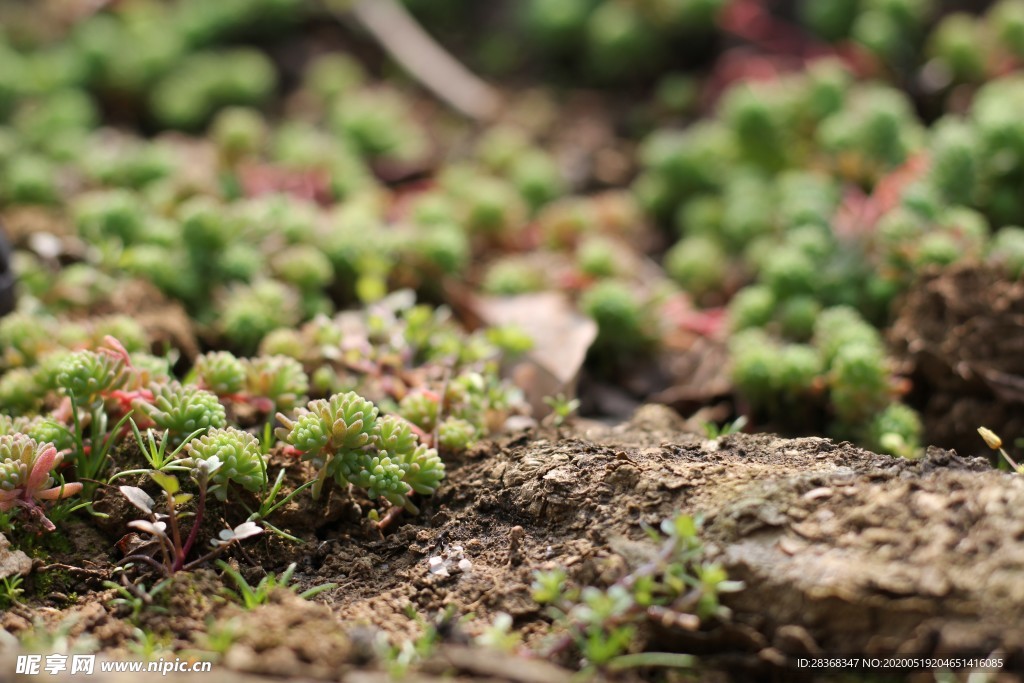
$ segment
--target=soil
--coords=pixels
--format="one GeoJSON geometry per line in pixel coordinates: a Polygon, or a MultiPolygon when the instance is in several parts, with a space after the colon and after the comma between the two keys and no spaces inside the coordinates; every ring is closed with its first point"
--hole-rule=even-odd
{"type": "Polygon", "coordinates": [[[889,334],[895,353],[904,361],[903,373],[912,381],[913,393],[909,400],[921,410],[928,442],[963,452],[977,452],[984,447],[976,433],[978,426],[985,426],[1004,436],[1024,433],[1024,357],[1020,327],[1024,317],[1024,282],[1010,278],[998,267],[981,265],[960,265],[924,274],[897,308],[898,314],[889,334]]]}
{"type": "Polygon", "coordinates": [[[225,632],[233,634],[216,669],[229,681],[229,671],[303,679],[384,680],[386,676],[374,662],[374,641],[384,636],[397,643],[421,635],[425,622],[447,611],[459,619],[438,620],[444,643],[417,671],[411,681],[449,674],[472,680],[568,681],[570,661],[530,661],[465,646],[501,611],[508,614],[527,645],[542,645],[549,621],[529,595],[533,571],[564,566],[574,581],[601,586],[617,579],[651,552],[643,530],[680,511],[703,515],[706,550],[746,587],[725,599],[733,616],[693,632],[651,629],[645,636],[652,647],[699,654],[705,680],[813,680],[795,668],[796,658],[809,653],[956,655],[1000,652],[1017,669],[1024,668],[1024,587],[1017,578],[1024,563],[1024,478],[993,470],[987,461],[933,448],[918,461],[899,460],[821,438],[785,439],[767,435],[732,435],[713,441],[681,430],[684,424],[671,409],[654,405],[642,407],[629,423],[615,427],[583,422],[561,432],[531,432],[480,445],[450,465],[448,479],[416,517],[404,514],[383,534],[365,520],[364,502],[337,495],[328,516],[312,518],[300,493],[282,524],[305,541],[297,546],[267,535],[231,559],[252,582],[297,561],[296,577],[302,589],[330,582],[338,585],[308,602],[283,589],[264,607],[249,612],[219,597],[222,581],[212,569],[180,577],[168,588],[167,613],[145,610],[135,624],[109,604],[115,592],[103,586],[117,558],[116,534],[105,536],[86,520],[73,522],[64,551],[54,550],[30,578],[26,601],[0,616],[0,626],[18,634],[38,619],[50,629],[74,619],[68,635],[94,638],[108,657],[129,657],[136,624],[159,635],[163,646],[179,651],[215,649],[225,632]],[[457,545],[472,567],[445,577],[429,572],[430,556],[458,557],[457,545]]]}

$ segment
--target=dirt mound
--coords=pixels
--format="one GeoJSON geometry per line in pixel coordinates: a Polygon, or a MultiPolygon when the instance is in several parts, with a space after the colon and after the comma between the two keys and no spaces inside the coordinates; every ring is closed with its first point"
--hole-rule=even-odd
{"type": "MultiPolygon", "coordinates": [[[[1001,654],[1024,666],[1024,588],[1017,579],[1024,560],[1024,478],[992,470],[984,460],[933,449],[920,461],[898,460],[820,438],[790,439],[739,434],[712,441],[676,430],[679,423],[666,408],[647,407],[629,424],[617,428],[582,424],[570,434],[526,435],[480,446],[450,466],[448,480],[419,516],[401,518],[392,532],[381,535],[355,515],[344,514],[303,532],[304,544],[281,545],[267,538],[246,550],[272,572],[296,560],[302,587],[331,582],[339,585],[310,604],[284,592],[258,611],[247,612],[209,600],[193,601],[187,609],[207,612],[171,616],[165,623],[192,625],[177,637],[207,649],[212,635],[193,632],[207,615],[231,627],[234,637],[218,666],[280,676],[290,667],[303,676],[353,679],[362,677],[379,630],[399,641],[422,634],[424,622],[409,617],[409,606],[428,619],[447,608],[458,619],[445,622],[441,635],[447,644],[428,667],[496,680],[520,680],[513,665],[503,674],[486,668],[498,660],[475,659],[460,648],[503,611],[528,643],[541,641],[548,621],[529,593],[534,570],[564,566],[575,581],[603,586],[619,578],[651,552],[642,528],[680,512],[703,515],[707,551],[747,586],[727,599],[734,617],[696,632],[651,630],[645,636],[654,647],[695,653],[727,679],[795,675],[793,659],[807,653],[1001,654]],[[312,634],[333,646],[312,646],[312,634]],[[431,557],[447,569],[431,571],[431,557]]],[[[110,595],[93,593],[61,614],[96,610],[110,595]]],[[[124,645],[123,632],[106,644],[113,653],[124,645]]],[[[536,674],[558,679],[557,669],[536,674]]]]}

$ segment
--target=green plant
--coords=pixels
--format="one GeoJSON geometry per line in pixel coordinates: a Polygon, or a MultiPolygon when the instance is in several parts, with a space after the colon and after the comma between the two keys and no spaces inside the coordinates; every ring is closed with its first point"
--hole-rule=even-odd
{"type": "Polygon", "coordinates": [[[580,299],[580,308],[598,324],[598,336],[594,344],[593,351],[618,357],[650,347],[654,343],[655,336],[651,322],[645,314],[645,309],[638,295],[624,282],[616,280],[603,280],[586,291],[580,299]]]}
{"type": "MultiPolygon", "coordinates": [[[[604,589],[593,586],[571,587],[564,569],[535,572],[532,590],[535,601],[548,606],[548,614],[554,619],[556,628],[564,634],[551,650],[556,651],[571,647],[579,653],[586,670],[631,666],[645,659],[636,655],[645,654],[651,662],[660,658],[655,653],[628,653],[637,642],[636,636],[640,625],[649,620],[656,620],[665,628],[697,629],[702,622],[727,615],[729,610],[719,603],[719,595],[741,589],[743,584],[728,580],[721,566],[703,561],[703,547],[697,535],[699,522],[687,514],[662,522],[660,531],[647,529],[649,537],[661,545],[654,557],[604,589]]],[[[673,657],[667,652],[665,661],[677,663],[693,661],[673,657]]]]}
{"type": "Polygon", "coordinates": [[[705,436],[709,440],[713,440],[739,433],[746,427],[748,420],[745,416],[739,416],[733,421],[724,423],[720,426],[710,421],[703,422],[702,426],[705,436]]]}
{"type": "Polygon", "coordinates": [[[249,402],[264,412],[271,414],[277,411],[291,411],[306,400],[306,394],[309,389],[309,380],[300,362],[293,358],[282,355],[262,355],[254,358],[245,359],[243,363],[245,370],[245,389],[249,402]]]}
{"type": "Polygon", "coordinates": [[[430,432],[434,429],[439,413],[440,396],[435,392],[424,389],[414,389],[401,398],[398,408],[399,414],[426,432],[430,432]]]}
{"type": "Polygon", "coordinates": [[[137,562],[151,566],[165,576],[169,576],[181,570],[191,570],[215,558],[234,544],[264,532],[255,522],[247,521],[231,529],[223,529],[217,539],[212,539],[213,550],[189,562],[188,557],[198,537],[206,508],[206,497],[211,476],[222,465],[215,455],[197,461],[190,474],[198,489],[198,497],[192,525],[187,537],[183,536],[180,522],[183,512],[180,507],[191,500],[191,494],[181,492],[178,478],[164,472],[152,471],[149,476],[162,488],[167,513],[155,512],[155,502],[142,488],[120,485],[119,490],[129,503],[147,515],[148,519],[129,522],[128,526],[151,537],[158,544],[161,561],[157,561],[148,555],[139,553],[128,555],[119,562],[123,565],[137,562]]]}
{"type": "Polygon", "coordinates": [[[121,470],[109,478],[108,484],[121,477],[147,473],[151,471],[168,471],[174,469],[185,469],[180,466],[182,459],[178,457],[181,452],[190,441],[204,431],[205,428],[198,429],[187,437],[169,452],[168,451],[171,441],[170,432],[165,430],[161,435],[158,443],[153,429],[147,429],[145,441],[134,420],[130,419],[129,423],[136,443],[141,453],[152,470],[121,470]]]}
{"type": "Polygon", "coordinates": [[[449,452],[462,452],[468,449],[476,440],[478,436],[477,429],[471,422],[465,419],[453,416],[449,416],[438,425],[437,431],[439,447],[449,452]]]}
{"type": "Polygon", "coordinates": [[[697,297],[720,290],[724,284],[729,268],[727,257],[720,245],[712,239],[702,236],[691,236],[684,238],[675,244],[665,256],[665,267],[667,274],[671,277],[688,292],[697,297]]]}
{"type": "Polygon", "coordinates": [[[294,420],[278,413],[277,417],[283,426],[277,429],[277,436],[285,441],[318,469],[316,482],[312,489],[314,497],[318,497],[325,481],[330,475],[341,486],[352,484],[365,489],[371,498],[383,497],[393,504],[415,512],[416,508],[408,497],[413,492],[428,495],[434,492],[444,475],[444,467],[435,450],[418,443],[418,439],[406,421],[393,416],[379,417],[379,408],[352,391],[309,402],[306,408],[299,411],[294,420]]]}
{"type": "Polygon", "coordinates": [[[563,392],[556,395],[544,397],[544,403],[552,409],[552,421],[555,427],[559,427],[566,423],[572,414],[577,411],[580,406],[580,401],[576,398],[569,399],[563,392]]]}
{"type": "Polygon", "coordinates": [[[455,619],[455,607],[450,605],[433,619],[429,621],[417,612],[414,606],[410,604],[405,609],[406,616],[418,625],[421,631],[419,637],[402,639],[400,645],[393,645],[383,632],[374,643],[377,656],[387,667],[388,675],[394,679],[399,679],[406,675],[413,666],[431,656],[442,641],[442,632],[448,629],[455,619]]]}
{"type": "Polygon", "coordinates": [[[159,429],[167,432],[172,443],[178,444],[188,435],[198,430],[213,428],[222,428],[226,426],[226,411],[215,394],[191,385],[183,385],[175,380],[168,384],[155,386],[152,391],[154,397],[149,401],[137,401],[136,406],[159,429]]]}
{"type": "Polygon", "coordinates": [[[99,406],[85,419],[79,413],[76,396],[69,394],[73,427],[71,433],[74,444],[70,459],[74,462],[77,474],[84,484],[84,492],[87,498],[91,498],[97,484],[97,480],[111,461],[111,452],[121,436],[122,430],[131,418],[131,410],[125,413],[112,429],[108,429],[109,420],[106,411],[99,406]]]}
{"type": "Polygon", "coordinates": [[[217,461],[221,464],[212,473],[212,485],[209,490],[220,500],[226,499],[229,484],[233,482],[252,492],[260,491],[267,484],[266,464],[257,438],[251,434],[233,427],[222,429],[211,429],[203,435],[192,438],[185,446],[188,457],[182,463],[191,466],[198,466],[200,461],[217,461]]]}
{"type": "Polygon", "coordinates": [[[200,388],[208,390],[221,397],[237,394],[241,392],[245,386],[247,374],[246,363],[227,351],[215,351],[203,354],[196,358],[191,375],[195,382],[200,388]]]}
{"type": "Polygon", "coordinates": [[[915,410],[901,403],[891,403],[870,420],[865,429],[866,433],[865,441],[869,447],[877,451],[907,458],[912,458],[920,456],[923,427],[920,418],[915,410]]]}
{"type": "MultiPolygon", "coordinates": [[[[297,566],[296,563],[292,563],[278,575],[269,572],[254,586],[249,584],[239,571],[226,562],[217,559],[217,564],[236,586],[237,590],[224,589],[225,595],[242,605],[245,609],[250,610],[267,603],[272,593],[279,588],[286,589],[298,593],[298,585],[292,585],[292,578],[297,566]]],[[[298,594],[302,599],[309,599],[320,593],[330,590],[338,586],[334,582],[316,586],[298,594]]]]}
{"type": "Polygon", "coordinates": [[[21,586],[23,582],[23,576],[15,574],[11,576],[7,576],[0,578],[0,608],[7,610],[20,602],[20,598],[23,594],[24,590],[21,586]]]}
{"type": "Polygon", "coordinates": [[[122,614],[132,623],[137,625],[143,612],[160,613],[167,613],[168,609],[164,606],[157,603],[158,596],[171,585],[171,578],[162,579],[149,587],[142,581],[128,582],[125,572],[127,567],[115,567],[115,571],[120,572],[121,579],[120,583],[108,580],[103,582],[104,587],[115,591],[115,596],[106,604],[122,614]]]}
{"type": "Polygon", "coordinates": [[[231,105],[257,105],[273,92],[277,78],[275,68],[264,55],[254,50],[237,49],[233,50],[195,53],[177,61],[173,69],[157,83],[150,96],[150,106],[158,120],[171,127],[193,129],[200,127],[219,109],[231,105]]]}
{"type": "Polygon", "coordinates": [[[274,329],[293,326],[300,320],[297,292],[283,283],[268,279],[261,279],[249,284],[232,286],[217,304],[218,320],[217,327],[228,341],[243,351],[253,351],[263,337],[274,329]]]}
{"type": "Polygon", "coordinates": [[[494,618],[491,624],[478,636],[474,640],[475,644],[500,651],[511,652],[521,644],[521,636],[512,630],[513,622],[512,616],[504,612],[499,612],[494,618]]]}
{"type": "MultiPolygon", "coordinates": [[[[266,521],[276,510],[287,504],[292,500],[303,490],[314,485],[314,481],[307,482],[293,489],[289,493],[279,500],[278,499],[281,493],[286,473],[286,469],[281,469],[269,490],[260,493],[260,507],[254,511],[243,504],[250,513],[247,522],[258,522],[271,531],[281,537],[295,543],[301,543],[300,539],[285,532],[266,521]]],[[[267,428],[268,432],[266,442],[270,442],[269,433],[270,426],[268,422],[267,428]]]]}
{"type": "Polygon", "coordinates": [[[171,637],[167,635],[162,635],[152,631],[137,627],[132,632],[134,639],[127,644],[128,650],[144,661],[151,661],[172,654],[171,645],[171,637]]]}

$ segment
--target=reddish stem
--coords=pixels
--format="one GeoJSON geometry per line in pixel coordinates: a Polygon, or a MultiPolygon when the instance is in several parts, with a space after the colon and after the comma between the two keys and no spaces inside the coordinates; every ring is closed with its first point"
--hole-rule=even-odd
{"type": "Polygon", "coordinates": [[[184,546],[181,550],[180,558],[176,560],[173,571],[178,571],[184,566],[185,560],[196,540],[203,518],[205,506],[207,483],[204,476],[204,480],[199,488],[199,498],[196,510],[196,516],[188,537],[184,546]]]}

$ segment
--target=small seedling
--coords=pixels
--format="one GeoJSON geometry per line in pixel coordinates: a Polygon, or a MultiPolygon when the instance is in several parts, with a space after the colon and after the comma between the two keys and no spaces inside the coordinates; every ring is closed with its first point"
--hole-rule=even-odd
{"type": "Polygon", "coordinates": [[[711,421],[706,421],[701,423],[704,432],[707,439],[712,441],[727,436],[741,432],[746,426],[748,421],[746,416],[740,416],[731,422],[727,422],[720,426],[711,421]]]}
{"type": "MultiPolygon", "coordinates": [[[[219,560],[215,563],[229,576],[237,587],[237,591],[225,588],[224,593],[230,598],[241,604],[245,609],[250,610],[267,603],[273,591],[279,588],[284,588],[293,592],[297,592],[298,585],[290,585],[297,565],[292,562],[279,576],[269,572],[254,586],[250,585],[246,579],[239,572],[226,562],[219,560]]],[[[320,593],[333,589],[338,585],[334,583],[326,583],[297,594],[304,599],[309,599],[320,593]]]]}
{"type": "Polygon", "coordinates": [[[475,644],[505,652],[512,652],[521,645],[522,640],[519,634],[512,630],[513,624],[513,618],[507,613],[501,612],[495,615],[493,622],[475,639],[475,644]]]}
{"type": "MultiPolygon", "coordinates": [[[[547,613],[566,634],[552,651],[575,648],[587,669],[607,668],[612,669],[646,665],[626,651],[636,640],[638,629],[647,622],[653,621],[663,627],[696,630],[704,620],[728,616],[728,610],[719,603],[718,594],[740,590],[743,584],[727,580],[725,573],[718,565],[703,561],[703,548],[697,536],[699,521],[685,514],[663,522],[659,530],[647,528],[648,536],[661,545],[654,557],[605,589],[592,586],[572,587],[564,571],[559,569],[536,573],[532,587],[534,600],[549,607],[547,613]]],[[[653,662],[693,662],[662,656],[670,653],[644,653],[653,662]]]]}
{"type": "Polygon", "coordinates": [[[24,590],[21,586],[24,578],[20,575],[13,575],[0,578],[0,608],[7,609],[20,602],[20,598],[23,594],[24,590]]]}
{"type": "Polygon", "coordinates": [[[111,454],[132,414],[130,410],[114,425],[113,429],[108,429],[108,416],[101,406],[93,411],[88,421],[88,436],[86,432],[85,423],[79,413],[77,399],[73,393],[68,393],[73,423],[72,438],[74,446],[72,452],[77,474],[84,483],[84,496],[91,499],[97,485],[97,481],[111,460],[111,454]]]}
{"type": "Polygon", "coordinates": [[[127,620],[136,625],[143,611],[148,611],[156,613],[166,613],[168,609],[155,603],[156,597],[170,585],[170,579],[163,579],[149,588],[142,582],[132,583],[128,581],[124,572],[127,567],[119,567],[114,570],[121,573],[121,583],[110,581],[104,581],[103,586],[116,590],[116,595],[107,605],[120,611],[127,611],[127,620]]]}
{"type": "Polygon", "coordinates": [[[130,419],[129,424],[136,442],[143,456],[152,470],[139,469],[119,471],[109,478],[108,484],[119,478],[131,475],[147,474],[152,471],[186,471],[190,468],[179,466],[183,459],[178,457],[181,452],[189,441],[204,432],[205,428],[197,429],[182,442],[168,452],[171,440],[169,430],[164,430],[158,441],[152,428],[148,428],[144,439],[134,419],[130,419]]]}
{"type": "Polygon", "coordinates": [[[406,615],[411,621],[415,621],[422,629],[422,634],[414,639],[405,639],[397,646],[390,643],[383,633],[376,642],[378,657],[387,665],[389,676],[393,679],[400,679],[416,664],[430,657],[442,641],[442,632],[450,628],[455,620],[454,606],[450,605],[432,621],[427,621],[411,604],[406,607],[406,615]]]}
{"type": "Polygon", "coordinates": [[[122,559],[121,563],[142,562],[155,568],[166,576],[181,570],[190,570],[218,556],[234,543],[262,533],[263,529],[254,522],[245,522],[232,529],[225,529],[220,532],[218,539],[211,540],[214,549],[190,563],[187,558],[197,539],[205,513],[207,492],[211,475],[221,464],[215,457],[198,462],[193,472],[193,478],[197,485],[199,492],[194,521],[187,537],[183,539],[179,518],[183,516],[179,507],[192,498],[192,494],[180,493],[180,484],[177,477],[163,472],[151,472],[150,476],[163,489],[167,510],[166,514],[154,512],[155,502],[142,488],[127,486],[118,487],[129,502],[148,516],[149,520],[137,520],[130,522],[128,526],[149,536],[157,542],[162,562],[157,561],[148,555],[136,553],[122,559]]]}
{"type": "Polygon", "coordinates": [[[223,621],[218,621],[208,617],[206,632],[202,641],[203,650],[214,653],[221,656],[225,655],[237,639],[240,628],[238,619],[234,618],[223,621]]]}
{"type": "Polygon", "coordinates": [[[152,631],[137,627],[133,631],[134,640],[128,643],[128,649],[136,656],[140,658],[144,661],[152,661],[160,657],[166,656],[169,652],[170,638],[167,636],[161,636],[152,631]]]}
{"type": "Polygon", "coordinates": [[[548,396],[543,399],[545,404],[552,408],[552,422],[555,427],[560,427],[567,422],[571,415],[577,411],[580,405],[580,401],[576,398],[570,399],[561,392],[555,396],[548,396]]]}
{"type": "Polygon", "coordinates": [[[278,474],[272,487],[261,497],[260,506],[257,510],[253,511],[242,503],[250,513],[247,522],[260,522],[266,528],[280,537],[299,544],[301,540],[269,523],[265,520],[278,509],[292,501],[301,491],[313,485],[313,481],[306,482],[293,490],[280,500],[277,500],[281,491],[286,473],[286,469],[281,469],[278,474]]]}

